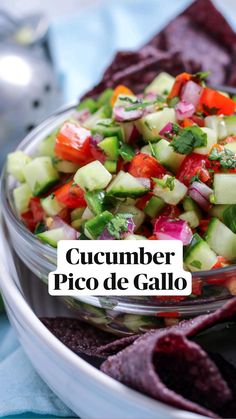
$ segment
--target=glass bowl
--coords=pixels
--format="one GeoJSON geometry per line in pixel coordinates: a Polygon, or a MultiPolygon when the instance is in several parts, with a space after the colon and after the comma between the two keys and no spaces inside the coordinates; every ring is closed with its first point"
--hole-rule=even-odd
{"type": "MultiPolygon", "coordinates": [[[[152,328],[157,328],[177,323],[181,318],[188,318],[213,311],[219,307],[232,296],[232,289],[236,289],[236,264],[227,267],[215,270],[193,273],[193,281],[195,285],[202,283],[202,295],[192,295],[183,301],[173,301],[158,300],[152,297],[96,297],[92,296],[82,297],[62,297],[65,302],[73,311],[73,315],[112,333],[123,335],[145,331],[152,328]]],[[[47,284],[48,272],[56,270],[56,250],[38,239],[27,229],[18,217],[14,205],[12,192],[16,183],[12,177],[8,175],[4,168],[1,180],[1,198],[3,215],[12,244],[19,257],[35,275],[47,284]]],[[[73,114],[76,106],[70,106],[57,112],[29,134],[20,144],[18,149],[33,155],[38,144],[65,120],[73,114]]]]}

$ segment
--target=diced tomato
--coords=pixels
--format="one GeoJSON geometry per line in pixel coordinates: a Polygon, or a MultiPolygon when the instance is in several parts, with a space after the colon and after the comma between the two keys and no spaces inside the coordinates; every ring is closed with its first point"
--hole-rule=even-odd
{"type": "Polygon", "coordinates": [[[201,279],[197,279],[193,278],[192,285],[192,294],[196,296],[198,296],[202,294],[202,286],[203,284],[201,279]]]}
{"type": "Polygon", "coordinates": [[[37,224],[37,223],[34,218],[32,211],[28,211],[21,214],[21,217],[25,224],[28,229],[33,232],[34,231],[37,224]]]}
{"type": "Polygon", "coordinates": [[[69,224],[70,224],[71,220],[71,215],[70,217],[71,211],[71,209],[67,207],[63,208],[59,213],[58,216],[64,221],[69,224]]]}
{"type": "Polygon", "coordinates": [[[123,94],[124,95],[134,95],[134,94],[130,89],[123,85],[119,85],[115,88],[110,101],[110,102],[113,107],[119,95],[123,94]]]}
{"type": "Polygon", "coordinates": [[[184,128],[194,125],[193,119],[192,121],[190,118],[185,118],[183,121],[183,126],[184,128]]]}
{"type": "Polygon", "coordinates": [[[228,265],[229,265],[229,263],[226,258],[222,256],[218,256],[217,258],[217,262],[216,263],[212,268],[213,269],[219,269],[228,265]]]}
{"type": "Polygon", "coordinates": [[[151,235],[153,236],[148,237],[148,240],[157,240],[157,239],[156,235],[151,235]]]}
{"type": "Polygon", "coordinates": [[[143,211],[147,203],[151,198],[153,195],[153,193],[149,192],[145,194],[145,195],[138,199],[135,205],[138,208],[143,211]]]}
{"type": "Polygon", "coordinates": [[[173,205],[166,205],[162,211],[161,210],[161,215],[164,216],[166,216],[170,218],[178,218],[181,212],[179,208],[177,206],[173,205]]]}
{"type": "Polygon", "coordinates": [[[224,142],[225,144],[229,143],[236,142],[236,136],[230,136],[226,138],[224,142]]]}
{"type": "Polygon", "coordinates": [[[200,101],[200,105],[203,111],[207,114],[211,114],[211,109],[215,109],[214,113],[218,115],[222,114],[227,115],[231,115],[235,112],[236,104],[233,100],[225,96],[219,92],[214,90],[207,87],[205,87],[201,96],[200,101]]]}
{"type": "Polygon", "coordinates": [[[90,147],[91,157],[92,155],[92,160],[97,160],[101,162],[103,164],[105,162],[106,158],[105,154],[101,151],[103,150],[97,149],[99,148],[95,145],[91,145],[90,147]]]}
{"type": "Polygon", "coordinates": [[[73,181],[71,181],[62,186],[54,192],[56,199],[67,207],[71,209],[84,207],[86,206],[86,202],[84,198],[84,192],[79,186],[74,184],[73,181]]]}
{"type": "Polygon", "coordinates": [[[192,121],[196,124],[201,127],[204,127],[205,125],[205,121],[203,117],[197,115],[193,115],[191,118],[192,121]]]}
{"type": "Polygon", "coordinates": [[[208,160],[207,156],[195,153],[193,153],[187,156],[186,156],[181,165],[179,169],[176,177],[183,183],[187,186],[191,185],[190,184],[191,178],[199,171],[201,171],[201,169],[206,167],[206,163],[208,160]]]}
{"type": "Polygon", "coordinates": [[[205,233],[208,228],[208,226],[210,221],[209,217],[208,219],[201,219],[199,224],[199,228],[202,233],[205,233]]]}
{"type": "Polygon", "coordinates": [[[191,74],[185,72],[180,74],[179,74],[176,78],[173,86],[168,96],[168,99],[170,99],[174,97],[179,97],[182,89],[183,87],[187,82],[187,81],[191,80],[192,76],[191,74]]]}
{"type": "Polygon", "coordinates": [[[166,172],[166,170],[155,158],[144,153],[140,153],[133,157],[128,170],[130,174],[136,177],[140,177],[147,178],[151,179],[152,177],[161,178],[163,177],[166,172]]]}
{"type": "MultiPolygon", "coordinates": [[[[172,318],[176,318],[180,317],[180,313],[177,311],[164,312],[166,311],[162,312],[157,312],[156,315],[157,317],[172,318]]],[[[187,297],[183,297],[181,300],[180,297],[167,297],[165,298],[169,298],[171,302],[172,301],[178,303],[179,302],[186,298],[187,297]],[[172,298],[172,300],[171,299],[172,298]]],[[[159,298],[158,296],[157,298],[159,298]]],[[[168,301],[167,299],[166,301],[168,301]]]]}
{"type": "Polygon", "coordinates": [[[93,160],[92,155],[91,157],[90,142],[91,135],[90,131],[82,127],[77,124],[69,122],[65,122],[56,137],[55,152],[56,155],[63,159],[83,165],[93,160]]]}
{"type": "Polygon", "coordinates": [[[32,197],[30,200],[29,205],[29,209],[32,213],[35,223],[39,222],[43,220],[45,214],[40,202],[40,199],[36,197],[32,197]]]}

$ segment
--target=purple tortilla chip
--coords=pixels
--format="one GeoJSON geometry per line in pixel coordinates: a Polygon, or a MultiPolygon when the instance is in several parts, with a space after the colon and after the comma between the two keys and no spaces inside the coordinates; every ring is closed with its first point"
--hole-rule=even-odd
{"type": "Polygon", "coordinates": [[[211,314],[207,315],[203,315],[191,320],[187,320],[169,328],[149,332],[135,340],[133,344],[120,352],[116,355],[108,358],[101,366],[102,371],[116,379],[157,399],[175,406],[213,417],[220,411],[221,412],[226,402],[230,405],[234,406],[234,401],[233,394],[230,399],[231,385],[227,386],[226,379],[214,363],[198,345],[187,341],[187,337],[191,337],[204,330],[222,322],[236,320],[236,298],[233,298],[223,307],[211,314]],[[184,355],[181,363],[183,372],[182,376],[178,373],[176,378],[181,378],[180,381],[174,380],[175,374],[170,373],[175,370],[174,364],[180,362],[181,350],[184,355]],[[194,385],[196,390],[192,393],[189,389],[182,388],[181,380],[186,383],[188,380],[192,381],[195,373],[194,385]],[[221,395],[218,400],[220,402],[219,406],[212,394],[215,383],[221,395]],[[191,357],[193,354],[204,362],[200,371],[199,367],[199,360],[196,364],[191,357]],[[159,355],[159,364],[158,368],[154,362],[159,355]],[[205,386],[202,386],[202,378],[207,377],[205,386]],[[171,352],[172,364],[167,356],[170,352],[171,347],[171,352]],[[167,342],[169,346],[164,350],[163,342],[167,342]],[[178,340],[179,344],[175,346],[172,342],[178,340]],[[213,411],[206,413],[206,409],[209,409],[213,411]],[[205,395],[202,394],[201,388],[205,395]]]}
{"type": "Polygon", "coordinates": [[[179,73],[185,71],[192,73],[199,71],[212,71],[208,81],[215,84],[225,84],[236,85],[236,59],[235,55],[236,47],[236,34],[226,20],[216,8],[210,0],[197,0],[179,16],[174,19],[159,33],[155,36],[144,46],[135,52],[118,52],[110,65],[105,72],[101,82],[86,94],[85,97],[91,96],[95,97],[108,87],[114,87],[120,84],[124,84],[136,93],[142,92],[145,86],[151,82],[160,72],[165,71],[175,76],[179,73]]]}
{"type": "Polygon", "coordinates": [[[95,357],[105,358],[110,355],[116,354],[116,353],[132,343],[140,335],[133,335],[122,338],[119,338],[111,334],[96,328],[86,323],[82,322],[77,319],[65,318],[41,318],[41,320],[48,329],[70,349],[74,352],[78,354],[82,353],[91,356],[97,356],[95,357]]]}
{"type": "Polygon", "coordinates": [[[157,332],[149,335],[145,340],[136,342],[113,357],[109,357],[102,365],[101,369],[105,373],[127,385],[132,387],[156,399],[179,408],[195,412],[206,416],[217,417],[209,408],[215,407],[215,399],[218,397],[225,402],[230,400],[231,392],[214,363],[210,361],[206,353],[196,344],[188,341],[182,334],[172,333],[161,335],[157,332]],[[183,384],[188,387],[190,382],[192,389],[186,392],[187,396],[192,396],[193,400],[189,400],[182,395],[175,391],[175,387],[179,391],[183,390],[183,384]],[[211,406],[203,407],[198,404],[198,399],[203,399],[206,404],[211,406]],[[162,379],[162,373],[164,373],[167,384],[162,379]],[[173,388],[166,386],[172,384],[173,388]],[[166,360],[161,356],[166,355],[166,360]],[[172,353],[172,357],[167,355],[172,353]],[[174,375],[178,372],[178,376],[174,375]]]}

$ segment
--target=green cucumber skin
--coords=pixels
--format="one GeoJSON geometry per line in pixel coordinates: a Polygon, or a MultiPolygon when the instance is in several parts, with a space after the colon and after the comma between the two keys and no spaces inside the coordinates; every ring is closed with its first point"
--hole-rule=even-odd
{"type": "Polygon", "coordinates": [[[110,195],[121,198],[127,198],[125,197],[135,198],[140,196],[149,191],[150,190],[146,188],[137,181],[135,177],[126,172],[120,171],[116,177],[111,183],[107,189],[107,194],[110,195]]]}
{"type": "Polygon", "coordinates": [[[89,220],[85,223],[85,233],[88,238],[95,239],[97,239],[103,232],[107,224],[112,220],[114,216],[110,212],[106,211],[104,211],[104,212],[89,220]],[[87,231],[88,235],[86,233],[87,231]]]}
{"type": "Polygon", "coordinates": [[[65,239],[64,230],[63,228],[57,228],[57,229],[46,231],[42,233],[37,234],[36,236],[42,241],[56,248],[59,241],[65,239]]]}
{"type": "Polygon", "coordinates": [[[236,235],[224,224],[216,217],[211,219],[204,237],[208,244],[215,253],[219,255],[224,257],[229,260],[232,260],[236,258],[236,235]]]}
{"type": "Polygon", "coordinates": [[[201,237],[196,233],[193,237],[192,241],[188,247],[185,252],[184,258],[184,262],[187,267],[190,271],[195,272],[209,270],[216,264],[217,260],[217,255],[201,237]],[[198,262],[200,266],[194,266],[198,262]]]}
{"type": "Polygon", "coordinates": [[[146,205],[144,210],[145,214],[152,218],[156,217],[163,208],[164,208],[165,204],[165,203],[161,198],[153,196],[146,205]]]}

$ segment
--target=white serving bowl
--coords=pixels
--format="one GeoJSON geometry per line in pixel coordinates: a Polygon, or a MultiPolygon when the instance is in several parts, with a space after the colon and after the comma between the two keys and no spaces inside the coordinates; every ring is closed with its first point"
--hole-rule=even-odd
{"type": "Polygon", "coordinates": [[[98,370],[92,363],[85,360],[71,351],[55,337],[48,330],[37,317],[36,313],[42,316],[71,315],[70,311],[66,312],[63,304],[54,297],[48,296],[45,285],[31,276],[28,270],[22,266],[22,262],[17,261],[1,223],[0,234],[0,285],[9,318],[29,359],[41,377],[55,393],[73,411],[83,419],[191,419],[199,419],[204,417],[188,412],[182,411],[158,402],[123,385],[98,370]]]}

